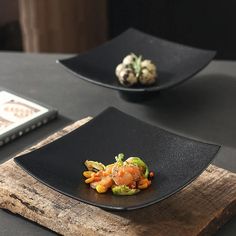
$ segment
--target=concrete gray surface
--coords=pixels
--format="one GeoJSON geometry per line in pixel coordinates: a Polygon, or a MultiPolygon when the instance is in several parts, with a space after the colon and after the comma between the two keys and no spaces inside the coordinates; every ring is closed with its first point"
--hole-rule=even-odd
{"type": "MultiPolygon", "coordinates": [[[[57,108],[60,113],[59,119],[1,148],[0,149],[0,162],[4,162],[10,158],[16,153],[66,125],[71,122],[87,116],[95,116],[109,106],[113,106],[136,117],[169,130],[173,132],[197,139],[215,143],[223,145],[215,160],[214,164],[232,171],[236,173],[236,108],[235,104],[236,100],[236,62],[224,61],[214,61],[206,68],[196,76],[187,82],[175,88],[160,93],[152,100],[140,103],[131,103],[121,99],[119,95],[116,91],[94,85],[77,78],[63,69],[62,67],[55,63],[56,59],[69,57],[71,55],[47,54],[0,53],[0,87],[4,87],[23,95],[34,99],[57,108]]],[[[0,210],[0,235],[16,235],[20,236],[31,235],[55,235],[54,233],[22,218],[14,215],[5,211],[0,210]]],[[[235,235],[236,229],[236,216],[215,235],[220,236],[224,235],[229,236],[235,235]]]]}

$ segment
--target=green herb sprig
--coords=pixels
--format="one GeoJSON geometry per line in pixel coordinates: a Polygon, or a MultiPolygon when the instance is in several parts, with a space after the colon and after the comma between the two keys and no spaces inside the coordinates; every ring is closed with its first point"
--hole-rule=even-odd
{"type": "Polygon", "coordinates": [[[137,56],[133,53],[130,54],[134,57],[133,63],[132,61],[131,65],[134,70],[136,76],[138,79],[141,73],[142,68],[141,66],[142,58],[141,54],[140,56],[137,56]]]}

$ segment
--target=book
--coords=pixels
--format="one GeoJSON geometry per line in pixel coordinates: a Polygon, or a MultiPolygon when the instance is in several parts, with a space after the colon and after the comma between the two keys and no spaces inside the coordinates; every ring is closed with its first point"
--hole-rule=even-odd
{"type": "Polygon", "coordinates": [[[4,89],[0,89],[0,147],[31,131],[41,126],[46,124],[50,121],[56,118],[58,113],[56,109],[28,98],[16,94],[10,91],[4,89]]]}

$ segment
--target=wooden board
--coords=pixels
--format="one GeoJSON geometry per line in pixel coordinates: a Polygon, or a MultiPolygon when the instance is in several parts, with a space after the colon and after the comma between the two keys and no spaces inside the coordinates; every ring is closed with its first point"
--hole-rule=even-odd
{"type": "MultiPolygon", "coordinates": [[[[167,199],[159,203],[140,210],[125,212],[111,212],[92,206],[82,203],[61,194],[45,186],[30,176],[14,163],[12,159],[0,166],[0,207],[22,216],[48,228],[60,234],[65,235],[125,235],[129,236],[138,235],[186,235],[209,235],[213,233],[236,213],[236,174],[227,171],[212,165],[209,166],[206,171],[191,184],[178,193],[167,199]]],[[[56,139],[77,128],[91,119],[88,117],[73,124],[58,132],[32,147],[26,150],[24,153],[31,151],[44,145],[56,139]]]]}

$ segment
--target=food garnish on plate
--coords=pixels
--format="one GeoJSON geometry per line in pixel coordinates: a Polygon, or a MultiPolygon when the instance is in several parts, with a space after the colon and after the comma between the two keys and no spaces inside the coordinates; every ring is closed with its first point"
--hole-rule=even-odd
{"type": "Polygon", "coordinates": [[[90,184],[90,187],[94,189],[99,193],[104,193],[111,189],[114,195],[133,195],[137,193],[141,190],[148,188],[151,184],[151,179],[154,175],[154,172],[150,172],[146,164],[141,158],[137,157],[130,157],[124,161],[124,155],[122,153],[115,157],[116,161],[115,163],[110,164],[106,166],[99,162],[86,160],[84,163],[88,170],[83,172],[84,177],[86,177],[85,183],[90,184]]]}
{"type": "Polygon", "coordinates": [[[130,87],[138,84],[147,86],[151,85],[155,83],[157,79],[157,71],[156,67],[151,60],[142,60],[142,56],[137,56],[133,53],[131,53],[124,58],[122,63],[118,65],[117,65],[115,73],[119,81],[123,86],[130,87]]]}

